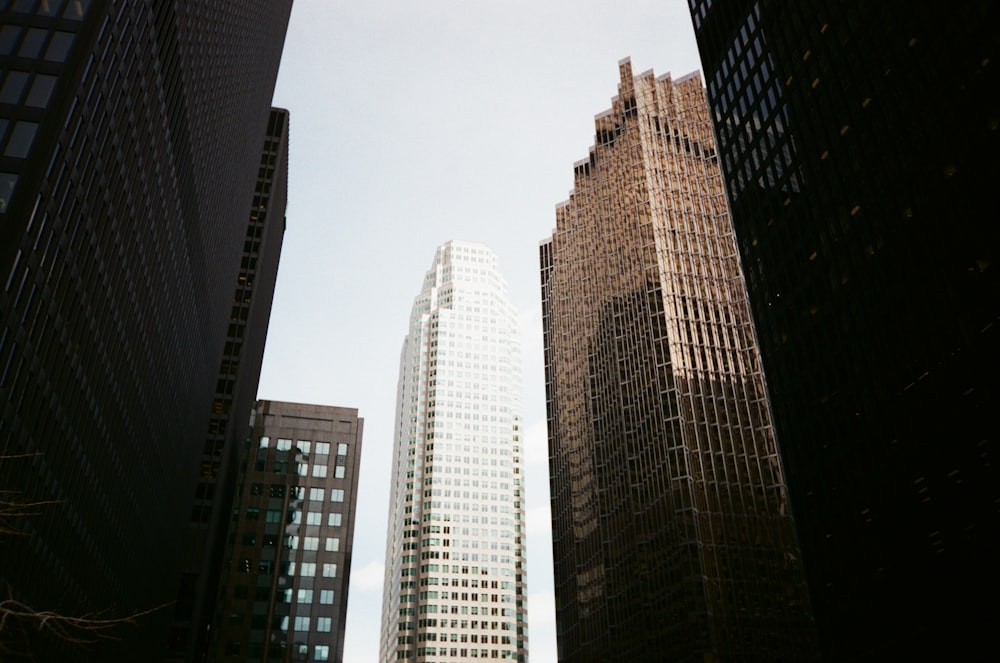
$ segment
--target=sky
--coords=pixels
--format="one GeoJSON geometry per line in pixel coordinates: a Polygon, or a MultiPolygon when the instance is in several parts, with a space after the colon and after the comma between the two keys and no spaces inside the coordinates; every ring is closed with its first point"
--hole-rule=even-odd
{"type": "Polygon", "coordinates": [[[594,116],[609,108],[618,88],[618,61],[630,56],[634,75],[649,70],[679,78],[701,67],[685,0],[367,0],[295,0],[273,102],[290,111],[290,166],[287,223],[258,394],[258,398],[358,408],[364,427],[344,657],[346,663],[377,662],[394,414],[400,352],[412,305],[438,245],[452,239],[482,242],[496,253],[514,305],[520,312],[524,366],[523,422],[526,469],[529,654],[531,663],[555,663],[556,655],[538,260],[538,243],[553,232],[556,205],[569,197],[574,162],[586,158],[594,136],[594,116]]]}

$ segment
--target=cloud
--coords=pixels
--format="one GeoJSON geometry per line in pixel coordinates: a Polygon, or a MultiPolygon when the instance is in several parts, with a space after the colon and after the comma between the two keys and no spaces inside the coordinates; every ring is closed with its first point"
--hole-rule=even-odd
{"type": "Polygon", "coordinates": [[[383,589],[384,573],[384,566],[380,561],[373,560],[361,569],[352,571],[350,585],[350,592],[361,591],[371,591],[376,590],[380,591],[383,589]]]}

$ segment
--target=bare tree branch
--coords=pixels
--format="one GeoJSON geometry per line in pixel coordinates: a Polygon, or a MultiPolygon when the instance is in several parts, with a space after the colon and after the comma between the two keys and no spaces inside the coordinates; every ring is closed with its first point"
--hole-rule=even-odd
{"type": "MultiPolygon", "coordinates": [[[[49,610],[38,610],[16,599],[13,595],[12,587],[6,588],[7,598],[0,600],[0,658],[7,656],[32,656],[30,643],[35,633],[50,636],[67,643],[78,645],[92,644],[102,640],[120,640],[115,631],[125,625],[136,625],[138,619],[156,612],[172,604],[168,603],[123,617],[109,617],[107,612],[98,612],[72,616],[49,610]]],[[[18,527],[19,521],[41,515],[44,507],[61,504],[62,500],[47,500],[25,501],[18,491],[0,490],[0,545],[4,536],[21,536],[27,534],[18,527]]],[[[16,455],[0,455],[0,462],[11,460],[31,458],[41,454],[33,453],[16,455]]]]}

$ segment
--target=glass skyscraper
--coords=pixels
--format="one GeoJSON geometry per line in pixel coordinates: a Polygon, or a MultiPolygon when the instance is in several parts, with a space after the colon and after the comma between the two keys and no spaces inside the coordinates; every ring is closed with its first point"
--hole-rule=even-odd
{"type": "Polygon", "coordinates": [[[439,247],[411,311],[410,327],[401,352],[386,554],[380,660],[384,663],[403,659],[421,662],[465,661],[477,658],[526,661],[528,640],[522,462],[523,450],[520,435],[521,399],[521,355],[517,317],[492,251],[477,243],[450,241],[439,247]]]}
{"type": "Polygon", "coordinates": [[[1000,589],[1000,470],[996,411],[1000,400],[1000,232],[997,184],[1000,179],[1000,75],[1000,3],[984,0],[957,3],[847,0],[731,0],[690,2],[738,245],[744,266],[814,610],[825,660],[983,660],[994,657],[1000,617],[994,598],[1000,589]]]}
{"type": "Polygon", "coordinates": [[[271,102],[292,4],[291,0],[199,0],[143,2],[116,0],[0,0],[0,311],[0,491],[22,504],[45,504],[17,522],[18,535],[5,536],[0,549],[0,591],[36,609],[72,616],[124,617],[153,612],[87,648],[9,619],[0,631],[0,650],[44,660],[109,661],[162,660],[173,620],[175,652],[184,651],[204,590],[195,546],[188,545],[191,528],[209,525],[204,497],[225,464],[224,440],[244,440],[249,412],[233,412],[225,434],[218,428],[229,405],[252,404],[281,238],[273,236],[264,256],[248,233],[248,207],[262,204],[262,187],[272,187],[270,218],[279,231],[284,211],[284,171],[263,182],[261,156],[271,116],[271,102]],[[234,321],[234,287],[252,272],[256,280],[239,288],[248,318],[234,321]],[[231,361],[240,342],[239,372],[231,361]],[[228,375],[219,376],[228,354],[228,375]]]}
{"type": "Polygon", "coordinates": [[[814,630],[774,431],[702,85],[698,75],[655,78],[651,70],[633,77],[630,60],[620,62],[620,86],[611,109],[597,116],[595,141],[588,158],[576,163],[571,198],[557,208],[555,233],[540,246],[558,651],[560,661],[805,661],[817,659],[814,630]]]}

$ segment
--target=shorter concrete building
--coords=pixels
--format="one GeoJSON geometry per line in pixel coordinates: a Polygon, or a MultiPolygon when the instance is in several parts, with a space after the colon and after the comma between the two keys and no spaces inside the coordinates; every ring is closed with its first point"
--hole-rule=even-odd
{"type": "Polygon", "coordinates": [[[212,648],[212,660],[237,660],[248,663],[267,660],[320,661],[342,660],[363,422],[356,409],[259,400],[254,410],[246,457],[230,526],[212,648]]]}

